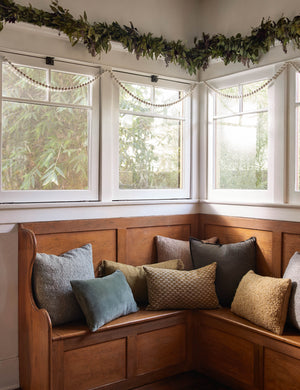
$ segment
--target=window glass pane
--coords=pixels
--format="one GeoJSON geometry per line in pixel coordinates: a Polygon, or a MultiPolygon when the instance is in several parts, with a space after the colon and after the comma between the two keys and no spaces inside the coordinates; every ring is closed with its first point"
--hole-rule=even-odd
{"type": "Polygon", "coordinates": [[[267,165],[268,135],[268,113],[258,113],[256,114],[237,116],[229,118],[216,120],[215,123],[216,134],[215,155],[215,188],[220,189],[267,189],[267,176],[268,178],[267,165]]]}
{"type": "MultiPolygon", "coordinates": [[[[5,97],[33,100],[47,100],[47,92],[45,88],[40,88],[32,84],[25,79],[18,76],[14,73],[9,65],[4,63],[2,69],[2,95],[5,97]]],[[[35,80],[45,83],[47,82],[47,71],[43,69],[21,66],[17,65],[20,70],[27,75],[35,80]]]]}
{"type": "MultiPolygon", "coordinates": [[[[120,87],[120,109],[123,110],[143,112],[147,112],[151,111],[151,106],[142,103],[137,100],[131,96],[120,87]]],[[[142,99],[147,101],[152,102],[152,87],[138,84],[123,83],[126,88],[132,93],[136,96],[142,99]]]]}
{"type": "MultiPolygon", "coordinates": [[[[229,114],[238,113],[239,111],[239,99],[234,98],[228,98],[218,94],[216,94],[216,116],[231,115],[229,114]]],[[[239,94],[239,89],[237,86],[234,87],[227,88],[219,90],[223,93],[235,96],[239,94]]]]}
{"type": "MultiPolygon", "coordinates": [[[[266,109],[268,106],[268,88],[266,87],[251,96],[243,98],[243,111],[255,111],[263,109],[266,109]]],[[[243,85],[243,94],[247,94],[250,93],[260,87],[264,84],[266,80],[262,80],[257,82],[245,85],[243,85]]]]}
{"type": "Polygon", "coordinates": [[[182,134],[182,121],[121,114],[120,119],[119,146],[119,185],[120,189],[160,189],[181,188],[181,156],[182,134]]]}
{"type": "Polygon", "coordinates": [[[3,101],[3,110],[2,151],[2,190],[55,190],[88,189],[88,133],[89,111],[84,109],[58,107],[21,103],[7,102],[3,101]]]}
{"type": "MultiPolygon", "coordinates": [[[[89,97],[88,95],[90,87],[86,86],[81,88],[63,92],[59,92],[51,91],[51,102],[70,104],[81,105],[89,105],[89,97]]],[[[75,85],[79,85],[87,82],[90,78],[87,76],[73,74],[62,72],[55,71],[51,71],[51,85],[57,87],[67,87],[75,85]]]]}
{"type": "MultiPolygon", "coordinates": [[[[182,96],[182,92],[181,92],[177,90],[172,90],[164,88],[155,88],[155,103],[157,104],[161,104],[170,103],[176,101],[182,96]]],[[[183,103],[181,102],[174,105],[169,106],[165,107],[156,107],[154,108],[155,112],[156,113],[167,116],[180,117],[183,115],[183,103]]]]}

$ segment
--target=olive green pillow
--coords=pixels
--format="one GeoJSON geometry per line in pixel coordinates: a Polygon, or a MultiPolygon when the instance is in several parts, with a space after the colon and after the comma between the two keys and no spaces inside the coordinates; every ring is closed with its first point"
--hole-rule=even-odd
{"type": "Polygon", "coordinates": [[[213,309],[219,306],[218,298],[215,289],[215,282],[216,268],[217,264],[215,262],[207,266],[196,270],[186,271],[182,271],[144,267],[146,274],[148,290],[149,302],[148,310],[179,309],[213,309]]]}
{"type": "MultiPolygon", "coordinates": [[[[133,293],[134,298],[138,304],[142,305],[146,305],[148,302],[148,297],[145,270],[143,269],[143,265],[139,266],[135,266],[116,262],[107,260],[103,260],[99,272],[99,276],[106,276],[111,274],[117,270],[122,271],[125,276],[128,283],[133,293]]],[[[162,268],[180,270],[184,268],[183,262],[180,260],[170,260],[165,262],[150,264],[146,265],[148,266],[158,268],[162,268]]]]}
{"type": "Polygon", "coordinates": [[[231,307],[231,311],[240,316],[248,320],[277,334],[282,334],[286,320],[289,300],[291,289],[291,280],[287,279],[270,277],[257,275],[253,271],[249,271],[242,279],[238,287],[233,301],[231,307]]]}

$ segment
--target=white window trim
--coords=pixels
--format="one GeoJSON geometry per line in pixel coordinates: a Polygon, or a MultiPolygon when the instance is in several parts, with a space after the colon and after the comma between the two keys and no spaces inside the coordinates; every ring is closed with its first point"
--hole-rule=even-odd
{"type": "MultiPolygon", "coordinates": [[[[289,179],[288,188],[288,202],[291,204],[300,204],[300,191],[296,189],[296,174],[297,161],[298,153],[297,148],[299,145],[297,138],[296,119],[296,107],[300,107],[300,102],[296,102],[296,70],[293,68],[289,68],[289,93],[288,97],[289,117],[289,153],[288,170],[287,175],[289,179]]],[[[298,66],[300,65],[300,62],[297,62],[298,66]]]]}
{"type": "MultiPolygon", "coordinates": [[[[205,98],[207,102],[207,124],[206,128],[207,134],[207,161],[206,180],[207,186],[206,197],[203,190],[201,192],[203,200],[207,200],[213,202],[229,202],[264,203],[283,202],[285,195],[283,190],[285,163],[285,137],[284,133],[286,118],[286,113],[284,105],[284,97],[281,90],[285,88],[286,74],[282,74],[268,89],[269,97],[269,131],[268,154],[268,190],[247,190],[225,189],[214,189],[214,167],[213,163],[214,155],[214,137],[213,124],[210,120],[209,109],[209,99],[213,98],[208,88],[203,89],[206,94],[205,98]]],[[[241,72],[209,81],[208,83],[214,87],[220,89],[235,85],[248,83],[272,77],[281,64],[278,64],[241,72]]],[[[202,178],[201,183],[204,183],[202,178]]]]}
{"type": "MultiPolygon", "coordinates": [[[[183,166],[182,171],[182,188],[178,189],[141,189],[129,190],[119,189],[119,88],[116,83],[113,83],[112,88],[112,97],[111,101],[113,102],[112,114],[113,122],[113,142],[113,159],[111,162],[113,166],[112,173],[113,182],[112,191],[112,200],[131,200],[154,199],[190,199],[191,173],[191,123],[190,119],[191,115],[191,98],[187,97],[185,100],[186,118],[184,122],[182,138],[183,138],[183,148],[181,157],[183,166]]],[[[118,78],[122,81],[148,85],[152,85],[149,77],[123,73],[118,73],[118,78]]],[[[169,87],[176,88],[179,90],[188,91],[190,87],[189,84],[163,80],[159,79],[155,86],[167,88],[169,87]]]]}
{"type": "MultiPolygon", "coordinates": [[[[88,141],[89,149],[89,175],[88,179],[89,187],[87,190],[30,190],[0,191],[0,203],[6,203],[23,202],[30,203],[34,202],[85,201],[95,201],[99,199],[99,136],[99,107],[100,103],[99,98],[99,82],[98,80],[93,83],[91,100],[93,113],[91,116],[91,122],[89,128],[88,141]]],[[[6,55],[11,62],[22,65],[33,66],[44,68],[49,68],[55,70],[65,71],[71,73],[85,74],[94,77],[99,71],[99,67],[91,67],[71,64],[65,61],[55,61],[55,66],[45,65],[45,59],[36,57],[14,54],[6,55]]],[[[2,74],[0,74],[0,81],[2,78],[2,74]]]]}

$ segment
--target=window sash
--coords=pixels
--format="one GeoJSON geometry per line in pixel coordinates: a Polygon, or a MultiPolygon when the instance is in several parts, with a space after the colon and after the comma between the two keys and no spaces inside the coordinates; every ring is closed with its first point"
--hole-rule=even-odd
{"type": "MultiPolygon", "coordinates": [[[[99,171],[99,155],[98,151],[99,139],[99,81],[95,81],[91,90],[91,95],[88,101],[92,101],[92,105],[81,105],[49,102],[49,92],[46,100],[31,100],[8,97],[2,97],[2,88],[1,91],[1,101],[34,104],[52,107],[77,108],[90,111],[88,127],[88,189],[56,190],[6,190],[0,189],[0,203],[7,203],[51,202],[68,201],[99,200],[99,185],[98,181],[99,171]]],[[[99,69],[97,68],[71,64],[64,62],[55,61],[55,66],[46,66],[43,58],[35,58],[23,55],[13,55],[9,54],[9,59],[14,63],[21,65],[61,71],[69,73],[87,75],[92,77],[98,73],[99,69]]],[[[0,62],[0,80],[2,80],[2,62],[0,62]]],[[[1,130],[1,165],[2,163],[2,128],[1,130]]],[[[2,102],[0,108],[2,118],[2,102]]],[[[2,164],[1,166],[0,175],[2,174],[2,164]]]]}
{"type": "MultiPolygon", "coordinates": [[[[274,147],[274,139],[271,135],[270,131],[274,126],[273,112],[274,86],[270,86],[268,91],[269,99],[269,105],[268,109],[260,109],[252,111],[243,111],[242,99],[239,99],[239,112],[226,115],[215,115],[216,101],[214,97],[215,93],[206,89],[208,105],[207,139],[208,151],[207,174],[206,184],[207,182],[207,201],[233,203],[237,202],[246,203],[268,203],[274,200],[274,147]],[[252,114],[260,113],[262,112],[269,112],[268,137],[268,190],[252,189],[219,189],[215,188],[216,166],[215,160],[216,152],[216,129],[215,125],[218,119],[231,118],[252,114]]],[[[274,66],[269,66],[262,69],[247,71],[213,80],[208,83],[215,88],[222,89],[238,85],[240,94],[242,85],[249,84],[256,81],[267,79],[275,73],[274,66]]]]}
{"type": "MultiPolygon", "coordinates": [[[[190,151],[191,145],[190,112],[191,98],[189,97],[184,100],[184,117],[168,115],[163,115],[149,110],[145,112],[123,110],[119,108],[119,88],[114,84],[113,91],[114,112],[118,119],[114,122],[113,155],[113,182],[112,199],[115,200],[170,199],[183,198],[190,198],[190,177],[191,173],[190,164],[190,151]],[[181,170],[181,188],[167,189],[119,189],[119,182],[120,176],[119,167],[119,118],[121,113],[125,113],[129,115],[134,115],[155,118],[160,118],[164,119],[177,120],[182,123],[182,149],[180,158],[181,170]]],[[[135,75],[123,74],[119,77],[121,81],[136,84],[153,85],[148,78],[135,75]]],[[[187,92],[190,86],[184,83],[173,82],[164,80],[160,80],[154,85],[157,87],[176,89],[187,92]]]]}

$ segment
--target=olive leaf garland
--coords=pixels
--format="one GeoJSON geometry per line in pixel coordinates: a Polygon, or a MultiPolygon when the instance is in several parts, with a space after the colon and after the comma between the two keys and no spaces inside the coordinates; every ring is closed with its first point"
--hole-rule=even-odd
{"type": "Polygon", "coordinates": [[[23,22],[39,26],[45,26],[66,34],[73,46],[79,42],[85,45],[92,56],[100,55],[101,53],[111,51],[111,41],[118,42],[131,53],[135,54],[137,58],[144,57],[152,59],[163,58],[166,64],[172,63],[180,66],[191,74],[195,74],[200,69],[207,69],[210,58],[221,58],[225,64],[239,62],[249,66],[252,63],[258,63],[261,55],[269,51],[271,47],[275,45],[275,40],[279,41],[282,45],[284,52],[286,52],[288,43],[292,43],[295,48],[300,49],[300,15],[295,16],[292,20],[282,16],[277,22],[263,19],[259,27],[252,29],[250,35],[244,37],[239,33],[229,38],[222,34],[211,35],[203,33],[202,39],[194,38],[194,46],[189,48],[181,40],[173,41],[167,41],[163,36],[157,37],[150,33],[142,34],[130,22],[130,26],[122,26],[116,22],[109,24],[102,22],[89,23],[86,12],[77,19],[72,16],[68,9],[61,7],[57,0],[52,1],[50,5],[51,12],[35,8],[30,5],[24,6],[18,4],[11,0],[0,0],[0,32],[3,28],[5,23],[23,22]]]}

